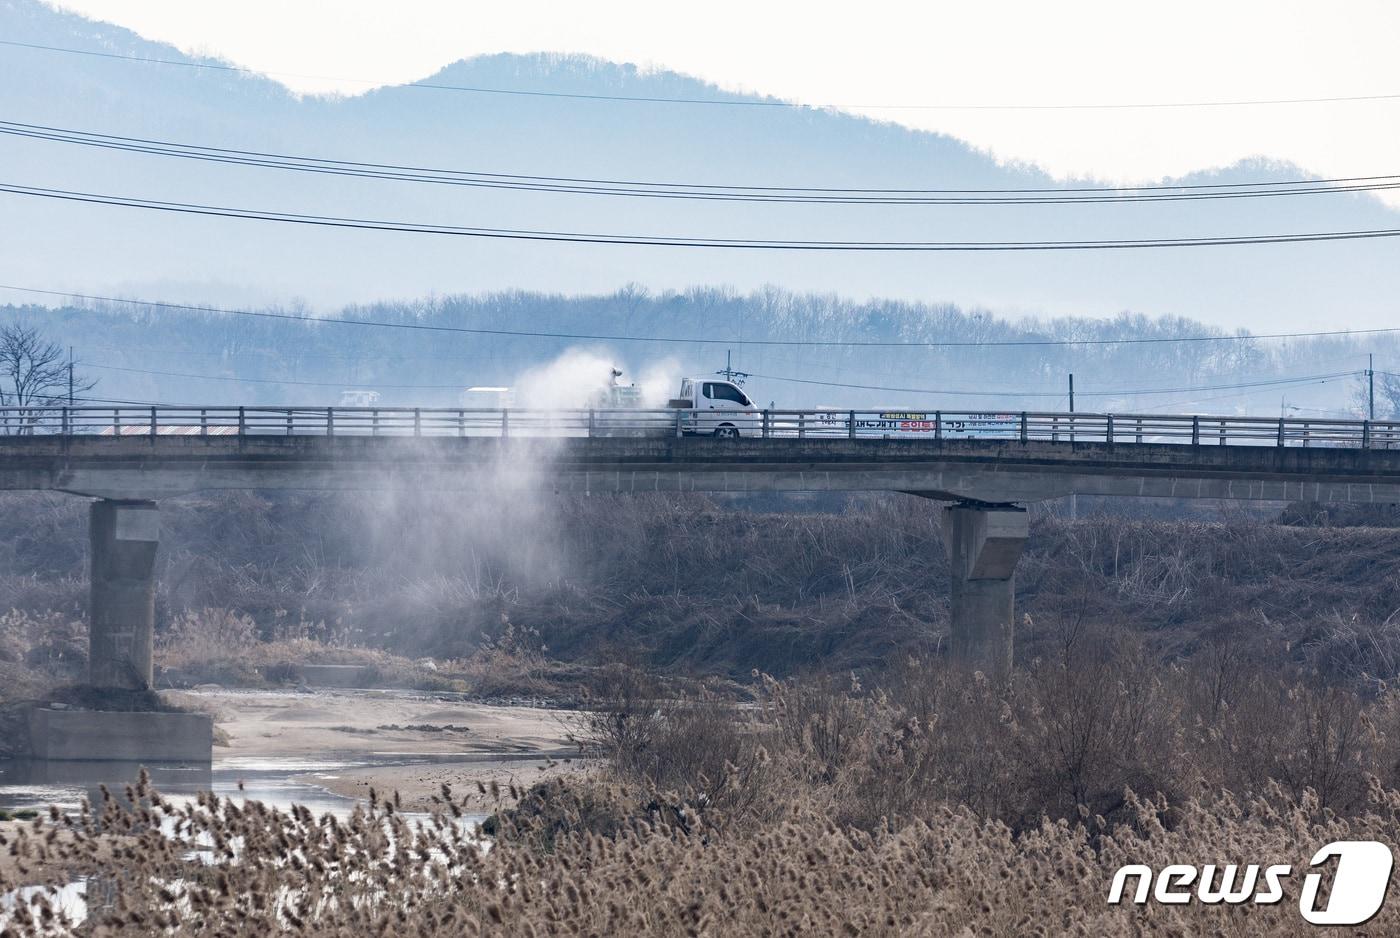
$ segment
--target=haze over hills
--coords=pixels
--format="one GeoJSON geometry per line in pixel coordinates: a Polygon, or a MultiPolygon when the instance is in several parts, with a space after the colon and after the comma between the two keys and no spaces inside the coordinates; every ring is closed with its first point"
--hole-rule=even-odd
{"type": "MultiPolygon", "coordinates": [[[[659,290],[697,285],[762,286],[951,302],[1003,312],[1104,316],[1127,310],[1260,329],[1388,325],[1400,246],[1392,241],[1127,251],[990,254],[843,254],[528,243],[323,229],[165,214],[0,195],[0,274],[27,285],[222,303],[305,301],[322,310],[344,303],[521,288],[551,292],[607,292],[629,282],[659,290]]],[[[493,172],[746,185],[991,188],[1056,185],[1034,169],[1004,166],[953,139],[829,112],[796,109],[642,103],[466,93],[410,87],[386,88],[353,98],[297,98],[272,80],[242,74],[9,47],[0,50],[0,119],[206,145],[493,172]]],[[[208,164],[4,136],[0,141],[2,181],[147,198],[357,217],[510,228],[704,237],[870,240],[1020,240],[1235,235],[1400,227],[1400,214],[1368,196],[1344,194],[1146,205],[950,206],[856,206],[717,203],[455,188],[208,164]]],[[[434,84],[605,94],[721,99],[731,96],[684,76],[580,58],[500,55],[460,62],[427,79],[434,84]]],[[[175,49],[26,0],[0,0],[0,34],[12,41],[193,62],[175,49]]],[[[1305,169],[1260,161],[1190,177],[1185,182],[1306,178],[1305,169]]]]}

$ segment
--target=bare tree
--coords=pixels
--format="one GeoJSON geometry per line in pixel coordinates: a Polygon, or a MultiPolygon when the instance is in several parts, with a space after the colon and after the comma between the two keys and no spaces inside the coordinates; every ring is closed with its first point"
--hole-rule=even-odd
{"type": "MultiPolygon", "coordinates": [[[[1393,420],[1400,419],[1400,376],[1386,372],[1376,371],[1374,378],[1375,416],[1381,420],[1393,420]]],[[[1370,413],[1370,398],[1371,392],[1367,376],[1363,373],[1357,380],[1352,389],[1351,399],[1354,408],[1364,417],[1370,413]]]]}
{"type": "Polygon", "coordinates": [[[90,391],[96,382],[70,375],[70,366],[59,344],[50,340],[37,328],[18,322],[0,324],[0,409],[0,433],[32,433],[43,421],[43,408],[66,404],[70,390],[74,393],[90,391]]]}

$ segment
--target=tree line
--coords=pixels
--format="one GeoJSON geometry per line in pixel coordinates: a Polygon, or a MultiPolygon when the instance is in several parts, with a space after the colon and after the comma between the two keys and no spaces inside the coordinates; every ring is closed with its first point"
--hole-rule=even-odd
{"type": "MultiPolygon", "coordinates": [[[[580,346],[612,360],[629,380],[658,367],[680,376],[713,373],[727,364],[750,375],[748,389],[758,402],[787,406],[873,407],[890,404],[973,411],[991,408],[1062,410],[1068,406],[1068,377],[1074,375],[1080,411],[1361,415],[1354,391],[1370,352],[1377,356],[1377,417],[1400,414],[1400,356],[1400,339],[1385,335],[1257,339],[1185,317],[1126,313],[1104,318],[1070,316],[1009,318],[955,305],[887,299],[858,300],[772,288],[746,293],[720,287],[658,292],[631,285],[609,294],[568,296],[522,291],[355,305],[307,321],[101,302],[56,307],[0,306],[0,323],[32,330],[60,350],[71,344],[106,398],[156,403],[336,404],[347,390],[377,390],[384,405],[456,406],[463,388],[482,385],[511,386],[525,372],[580,346]],[[331,324],[330,319],[366,320],[416,328],[353,327],[331,324]]],[[[308,315],[298,307],[268,307],[247,312],[308,315]]]]}

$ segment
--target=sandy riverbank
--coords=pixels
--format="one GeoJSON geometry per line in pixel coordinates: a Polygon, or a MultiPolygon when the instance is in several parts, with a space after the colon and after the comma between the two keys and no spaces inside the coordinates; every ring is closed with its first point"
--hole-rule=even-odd
{"type": "Polygon", "coordinates": [[[428,810],[431,796],[446,782],[459,794],[475,791],[477,783],[524,786],[556,774],[582,770],[577,747],[568,737],[578,720],[577,713],[531,707],[490,706],[426,693],[374,690],[253,691],[205,689],[167,694],[174,703],[211,713],[216,722],[216,764],[257,766],[270,762],[292,764],[294,780],[309,783],[346,797],[365,798],[371,788],[385,797],[397,791],[405,810],[428,810]]]}

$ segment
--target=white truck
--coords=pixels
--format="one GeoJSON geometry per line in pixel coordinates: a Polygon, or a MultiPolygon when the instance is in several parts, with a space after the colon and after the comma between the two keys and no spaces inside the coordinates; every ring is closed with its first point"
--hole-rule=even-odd
{"type": "Polygon", "coordinates": [[[721,438],[736,438],[742,435],[752,435],[761,432],[762,420],[760,410],[738,384],[721,378],[696,377],[682,379],[677,395],[668,402],[667,407],[682,411],[682,428],[687,433],[710,435],[721,438]]]}
{"type": "Polygon", "coordinates": [[[683,378],[677,396],[669,401],[667,407],[681,411],[682,432],[728,438],[744,436],[848,436],[891,439],[940,436],[950,438],[1013,438],[1019,435],[1019,415],[1009,413],[913,411],[882,408],[874,411],[840,410],[824,406],[805,411],[771,411],[766,427],[763,412],[737,383],[717,377],[683,378]]]}

